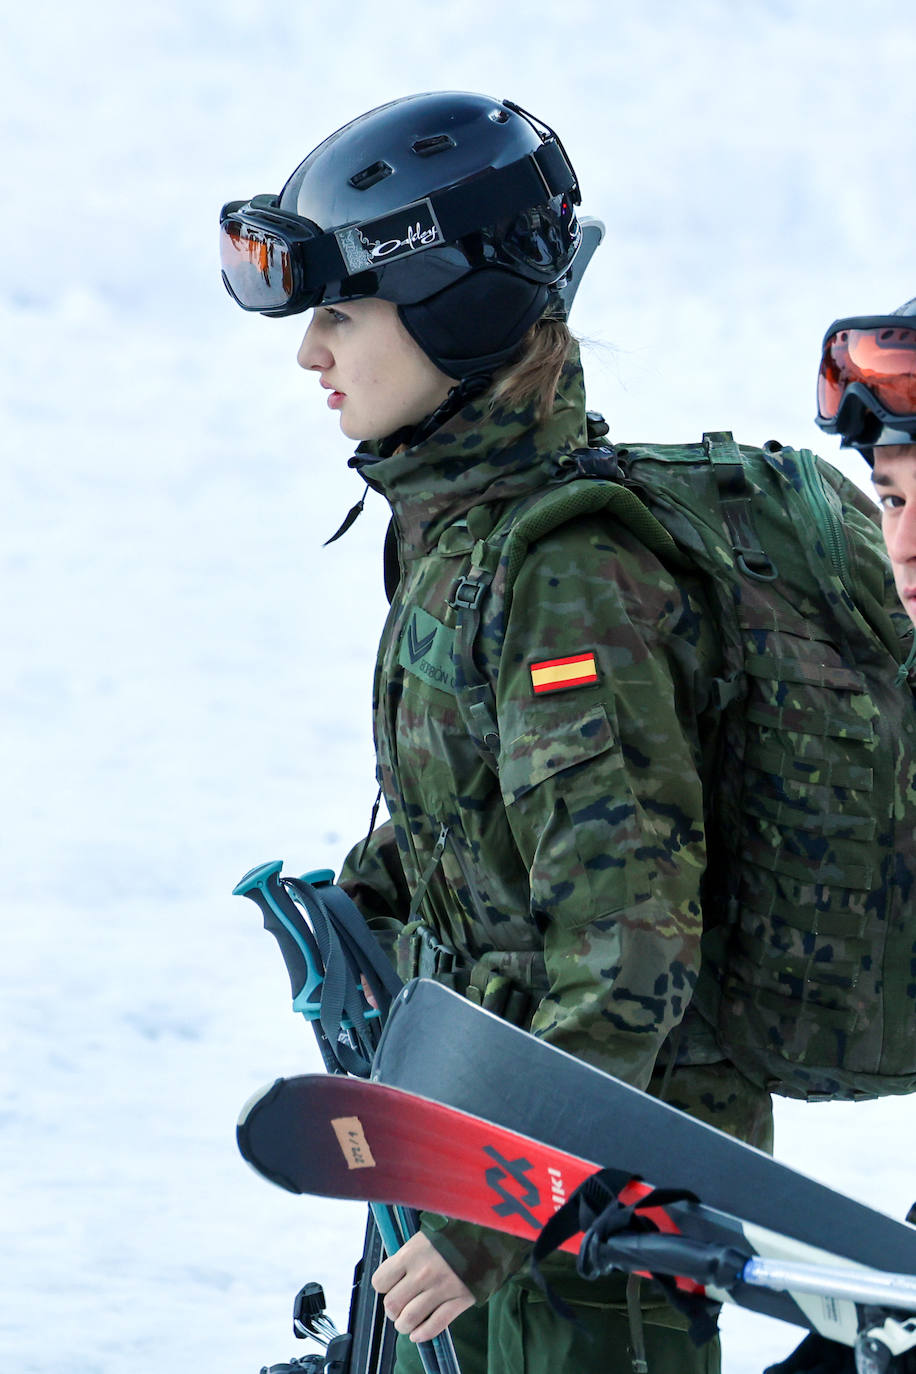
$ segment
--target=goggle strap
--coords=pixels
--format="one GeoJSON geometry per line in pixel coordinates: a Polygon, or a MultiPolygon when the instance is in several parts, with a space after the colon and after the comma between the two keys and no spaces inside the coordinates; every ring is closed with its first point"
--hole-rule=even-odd
{"type": "MultiPolygon", "coordinates": [[[[542,145],[533,153],[505,167],[489,169],[473,180],[435,193],[426,198],[435,215],[445,242],[453,242],[490,224],[523,212],[556,196],[570,193],[575,184],[575,175],[557,142],[551,141],[542,145]]],[[[334,232],[326,232],[302,245],[307,283],[321,284],[346,278],[350,272],[334,232]]],[[[345,228],[359,230],[363,225],[357,224],[345,228]]]]}
{"type": "Polygon", "coordinates": [[[455,240],[495,222],[530,209],[570,190],[572,182],[572,172],[556,143],[544,144],[533,154],[503,168],[490,169],[473,180],[432,195],[429,199],[447,241],[455,240]]]}
{"type": "Polygon", "coordinates": [[[323,285],[328,282],[342,280],[350,274],[350,270],[345,261],[335,234],[331,233],[324,233],[302,245],[307,285],[323,285]]]}

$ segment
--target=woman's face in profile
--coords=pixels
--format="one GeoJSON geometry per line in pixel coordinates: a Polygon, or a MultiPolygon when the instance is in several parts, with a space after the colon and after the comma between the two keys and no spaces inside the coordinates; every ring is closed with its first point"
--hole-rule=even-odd
{"type": "Polygon", "coordinates": [[[341,432],[355,440],[383,439],[403,426],[418,424],[444,401],[455,383],[431,362],[404,328],[393,303],[376,298],[364,298],[316,308],[296,357],[301,367],[319,374],[320,385],[329,392],[328,407],[339,412],[341,432]]]}

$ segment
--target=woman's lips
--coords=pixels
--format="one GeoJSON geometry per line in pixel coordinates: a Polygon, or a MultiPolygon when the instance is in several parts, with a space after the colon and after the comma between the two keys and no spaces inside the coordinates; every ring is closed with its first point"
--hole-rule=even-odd
{"type": "Polygon", "coordinates": [[[322,388],[327,390],[331,393],[328,397],[327,404],[332,410],[339,409],[345,398],[345,393],[338,391],[328,382],[321,378],[320,383],[322,388]]]}

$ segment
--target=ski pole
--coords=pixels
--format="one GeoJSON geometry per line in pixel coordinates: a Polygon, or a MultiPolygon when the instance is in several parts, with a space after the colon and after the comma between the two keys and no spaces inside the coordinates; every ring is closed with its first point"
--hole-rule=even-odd
{"type": "MultiPolygon", "coordinates": [[[[337,1042],[333,1044],[323,1001],[326,988],[327,964],[315,933],[280,878],[283,861],[272,861],[252,868],[233,889],[233,894],[249,897],[262,911],[264,926],[277,940],[290,980],[293,1010],[301,1013],[312,1024],[326,1071],[337,1076],[355,1068],[368,1074],[370,1050],[379,1042],[376,1026],[381,1014],[362,997],[363,1005],[348,1018],[340,1014],[336,1022],[337,1042]],[[341,1056],[341,1042],[347,1035],[349,1054],[341,1056]],[[357,1028],[357,1020],[371,1024],[371,1029],[357,1028]],[[361,1054],[366,1066],[357,1062],[361,1054]]],[[[369,1210],[386,1253],[393,1254],[419,1227],[418,1217],[411,1210],[374,1203],[369,1210]]],[[[417,1351],[426,1374],[461,1374],[450,1335],[447,1330],[431,1341],[417,1343],[417,1351]]],[[[313,911],[310,898],[315,886],[332,886],[333,874],[324,870],[307,880],[288,880],[299,898],[313,911]]],[[[348,1000],[338,986],[335,990],[335,1017],[348,1000]]],[[[391,975],[384,978],[387,1003],[398,981],[391,975]]],[[[368,1262],[370,1242],[367,1236],[363,1262],[368,1262]]],[[[365,1273],[362,1282],[368,1283],[369,1273],[365,1273]]],[[[350,903],[341,891],[338,896],[350,903]]]]}
{"type": "Polygon", "coordinates": [[[853,1268],[844,1268],[784,1260],[755,1257],[746,1262],[739,1276],[739,1282],[780,1292],[801,1292],[846,1299],[859,1303],[903,1309],[916,1315],[916,1276],[853,1268]]]}
{"type": "MultiPolygon", "coordinates": [[[[414,1209],[378,1204],[369,1204],[383,1243],[389,1255],[393,1253],[419,1229],[419,1219],[414,1209]]],[[[447,1330],[429,1341],[417,1342],[416,1349],[426,1374],[461,1374],[451,1338],[447,1330]]]]}
{"type": "Polygon", "coordinates": [[[233,889],[232,894],[249,897],[262,912],[264,926],[277,940],[289,976],[293,1009],[311,1021],[326,1070],[330,1073],[341,1072],[335,1050],[320,1024],[320,993],[323,980],[319,950],[313,933],[279,882],[278,875],[282,868],[282,860],[258,866],[250,870],[233,889]]]}

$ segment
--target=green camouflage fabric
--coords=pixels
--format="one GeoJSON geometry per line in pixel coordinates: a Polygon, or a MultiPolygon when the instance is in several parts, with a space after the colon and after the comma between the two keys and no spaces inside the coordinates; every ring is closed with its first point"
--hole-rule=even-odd
{"type": "Polygon", "coordinates": [[[567,522],[533,545],[514,581],[510,611],[504,616],[500,567],[476,646],[482,669],[493,676],[501,744],[497,777],[476,752],[456,703],[452,593],[476,545],[520,499],[557,480],[557,456],[583,445],[586,438],[581,371],[569,364],[553,416],[539,427],[530,411],[506,414],[475,403],[419,449],[359,465],[360,474],[389,499],[396,524],[402,577],[382,637],[375,684],[375,733],[379,775],[412,908],[398,947],[401,974],[410,976],[411,928],[418,922],[467,969],[482,964],[509,981],[517,961],[539,998],[526,1021],[537,1035],[642,1087],[647,1084],[662,1044],[683,1016],[698,974],[702,920],[699,894],[705,859],[703,788],[704,744],[714,735],[715,715],[702,718],[697,694],[719,665],[715,628],[694,578],[673,575],[631,532],[604,514],[567,522]],[[594,656],[598,681],[536,695],[531,665],[580,655],[594,656]]]}
{"type": "Polygon", "coordinates": [[[874,506],[852,483],[806,450],[738,448],[729,434],[706,434],[701,445],[616,447],[614,457],[692,568],[704,568],[722,643],[724,677],[711,685],[722,703],[722,768],[709,801],[714,836],[703,897],[706,930],[701,974],[693,1005],[715,1029],[717,1042],[743,1073],[770,1090],[811,1100],[856,1098],[912,1091],[916,1084],[916,916],[913,905],[916,845],[916,704],[906,676],[912,654],[912,627],[896,596],[874,506]]]}
{"type": "MultiPolygon", "coordinates": [[[[848,1099],[911,1091],[916,1084],[916,931],[911,895],[916,862],[916,710],[907,677],[913,629],[897,600],[873,505],[841,475],[805,450],[740,448],[725,432],[693,445],[620,447],[567,456],[567,481],[541,490],[509,523],[474,546],[470,572],[452,595],[460,619],[451,652],[463,725],[504,782],[514,760],[500,740],[495,680],[501,667],[497,654],[474,661],[488,629],[510,621],[516,581],[554,530],[598,516],[624,525],[683,579],[702,572],[722,651],[718,675],[697,684],[718,706],[720,765],[704,791],[712,823],[710,856],[703,882],[704,958],[694,1001],[727,1057],[759,1085],[794,1097],[848,1099]]],[[[473,971],[467,993],[518,1021],[527,1008],[512,984],[518,958],[491,953],[473,971]]]]}
{"type": "MultiPolygon", "coordinates": [[[[355,466],[392,505],[402,575],[382,638],[373,693],[378,774],[392,820],[352,853],[342,875],[343,884],[372,921],[402,920],[396,947],[401,976],[431,973],[574,1055],[641,1087],[647,1087],[673,1028],[680,1026],[674,1085],[691,1066],[722,1064],[712,1032],[688,1008],[700,972],[702,927],[701,886],[707,858],[703,795],[716,764],[717,711],[707,686],[719,670],[721,645],[698,578],[666,564],[609,511],[567,520],[533,544],[512,579],[511,605],[505,599],[508,565],[500,561],[475,647],[481,669],[493,684],[500,745],[495,773],[472,740],[457,700],[454,591],[480,546],[513,512],[567,478],[562,459],[586,443],[584,390],[577,356],[566,365],[552,416],[539,425],[531,408],[512,412],[474,402],[421,446],[382,460],[364,449],[355,466]],[[594,660],[594,681],[536,694],[531,667],[566,659],[594,660]]],[[[481,1299],[522,1263],[528,1247],[460,1223],[429,1221],[435,1245],[481,1299]]],[[[768,1096],[735,1073],[732,1090],[705,1094],[718,1125],[767,1141],[768,1096]]]]}

